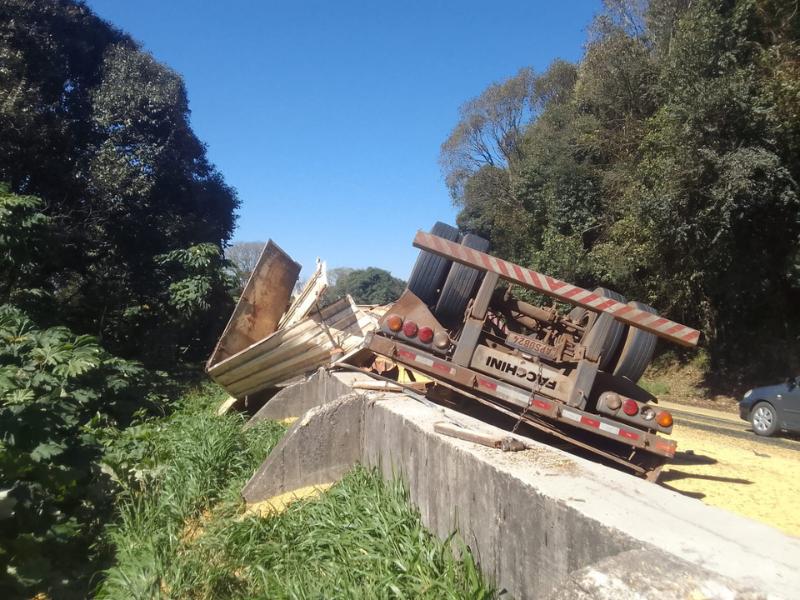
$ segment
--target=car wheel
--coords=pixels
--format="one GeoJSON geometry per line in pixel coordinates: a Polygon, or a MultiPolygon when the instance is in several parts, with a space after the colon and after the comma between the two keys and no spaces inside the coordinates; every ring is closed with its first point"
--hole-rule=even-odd
{"type": "MultiPolygon", "coordinates": [[[[438,255],[422,250],[419,255],[409,278],[407,288],[422,300],[426,305],[431,306],[436,304],[440,290],[451,266],[451,261],[438,255]]],[[[437,221],[429,233],[454,242],[458,241],[459,234],[456,228],[437,221]]]]}
{"type": "Polygon", "coordinates": [[[761,436],[771,436],[778,430],[778,421],[777,414],[773,406],[766,402],[759,402],[752,410],[750,416],[750,421],[752,425],[754,433],[761,436]]]}

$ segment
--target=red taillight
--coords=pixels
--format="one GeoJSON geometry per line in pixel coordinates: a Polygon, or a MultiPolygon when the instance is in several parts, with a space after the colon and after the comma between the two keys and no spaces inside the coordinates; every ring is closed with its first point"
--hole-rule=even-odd
{"type": "Polygon", "coordinates": [[[673,418],[671,414],[666,411],[661,411],[657,416],[656,420],[658,424],[662,427],[667,428],[673,426],[673,418]]]}
{"type": "Polygon", "coordinates": [[[624,413],[629,416],[633,416],[637,414],[639,410],[638,404],[634,400],[630,399],[626,399],[622,404],[622,408],[624,413]]]}
{"type": "Polygon", "coordinates": [[[412,321],[406,321],[403,325],[402,329],[405,336],[411,338],[416,336],[418,331],[417,324],[412,321]]]}
{"type": "Polygon", "coordinates": [[[418,332],[418,337],[421,342],[428,344],[433,340],[434,334],[433,330],[429,327],[421,327],[418,332]]]}
{"type": "Polygon", "coordinates": [[[403,327],[403,319],[398,315],[392,314],[394,315],[389,315],[386,321],[386,324],[389,329],[394,332],[399,332],[403,327]]]}

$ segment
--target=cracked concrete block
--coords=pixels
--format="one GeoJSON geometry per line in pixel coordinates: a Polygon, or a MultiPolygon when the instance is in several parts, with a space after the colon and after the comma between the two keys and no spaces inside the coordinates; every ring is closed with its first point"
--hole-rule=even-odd
{"type": "Polygon", "coordinates": [[[300,417],[310,409],[352,392],[351,388],[332,375],[325,368],[320,368],[306,380],[287,386],[279,391],[256,412],[246,424],[246,429],[263,420],[281,420],[292,417],[300,417]]]}
{"type": "Polygon", "coordinates": [[[349,394],[333,401],[311,409],[291,427],[242,490],[242,496],[248,504],[264,501],[273,497],[302,487],[336,481],[358,463],[361,454],[363,413],[367,400],[363,395],[349,394]]]}

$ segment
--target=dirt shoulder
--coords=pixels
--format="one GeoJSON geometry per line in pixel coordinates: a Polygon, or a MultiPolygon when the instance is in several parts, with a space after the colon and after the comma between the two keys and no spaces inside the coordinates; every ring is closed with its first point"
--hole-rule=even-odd
{"type": "Polygon", "coordinates": [[[674,460],[666,466],[659,481],[661,485],[720,508],[726,509],[773,526],[791,535],[800,536],[800,515],[795,506],[800,489],[800,438],[789,436],[761,438],[753,433],[748,423],[740,419],[738,413],[738,398],[713,392],[706,384],[707,378],[702,364],[671,364],[650,368],[639,384],[658,397],[663,407],[673,412],[676,421],[671,438],[678,442],[678,452],[674,460]]]}
{"type": "Polygon", "coordinates": [[[701,410],[695,415],[690,415],[691,411],[677,416],[672,436],[678,443],[678,452],[674,460],[666,467],[659,481],[661,485],[700,500],[707,504],[729,510],[773,526],[791,535],[800,536],[800,514],[796,509],[796,500],[800,493],[800,441],[789,438],[759,438],[749,430],[747,423],[730,418],[724,413],[701,410]]]}
{"type": "Polygon", "coordinates": [[[644,388],[661,400],[690,407],[696,407],[714,410],[732,414],[738,414],[738,397],[723,394],[708,387],[705,382],[706,374],[702,364],[698,365],[694,363],[682,364],[671,362],[649,368],[639,383],[644,388]]]}

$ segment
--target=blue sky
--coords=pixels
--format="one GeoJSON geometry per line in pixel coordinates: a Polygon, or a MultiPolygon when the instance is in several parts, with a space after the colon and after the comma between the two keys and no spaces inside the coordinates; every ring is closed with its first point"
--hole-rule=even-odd
{"type": "Polygon", "coordinates": [[[95,12],[135,37],[155,57],[183,75],[188,88],[194,130],[208,146],[208,155],[242,199],[235,241],[274,240],[309,271],[318,255],[327,261],[329,268],[379,266],[405,279],[417,255],[410,242],[416,230],[429,228],[437,219],[455,224],[456,209],[452,205],[438,166],[439,147],[456,122],[459,106],[491,83],[506,78],[525,65],[541,71],[556,57],[574,61],[581,57],[587,27],[600,6],[600,0],[488,2],[288,1],[88,0],[95,12]]]}

